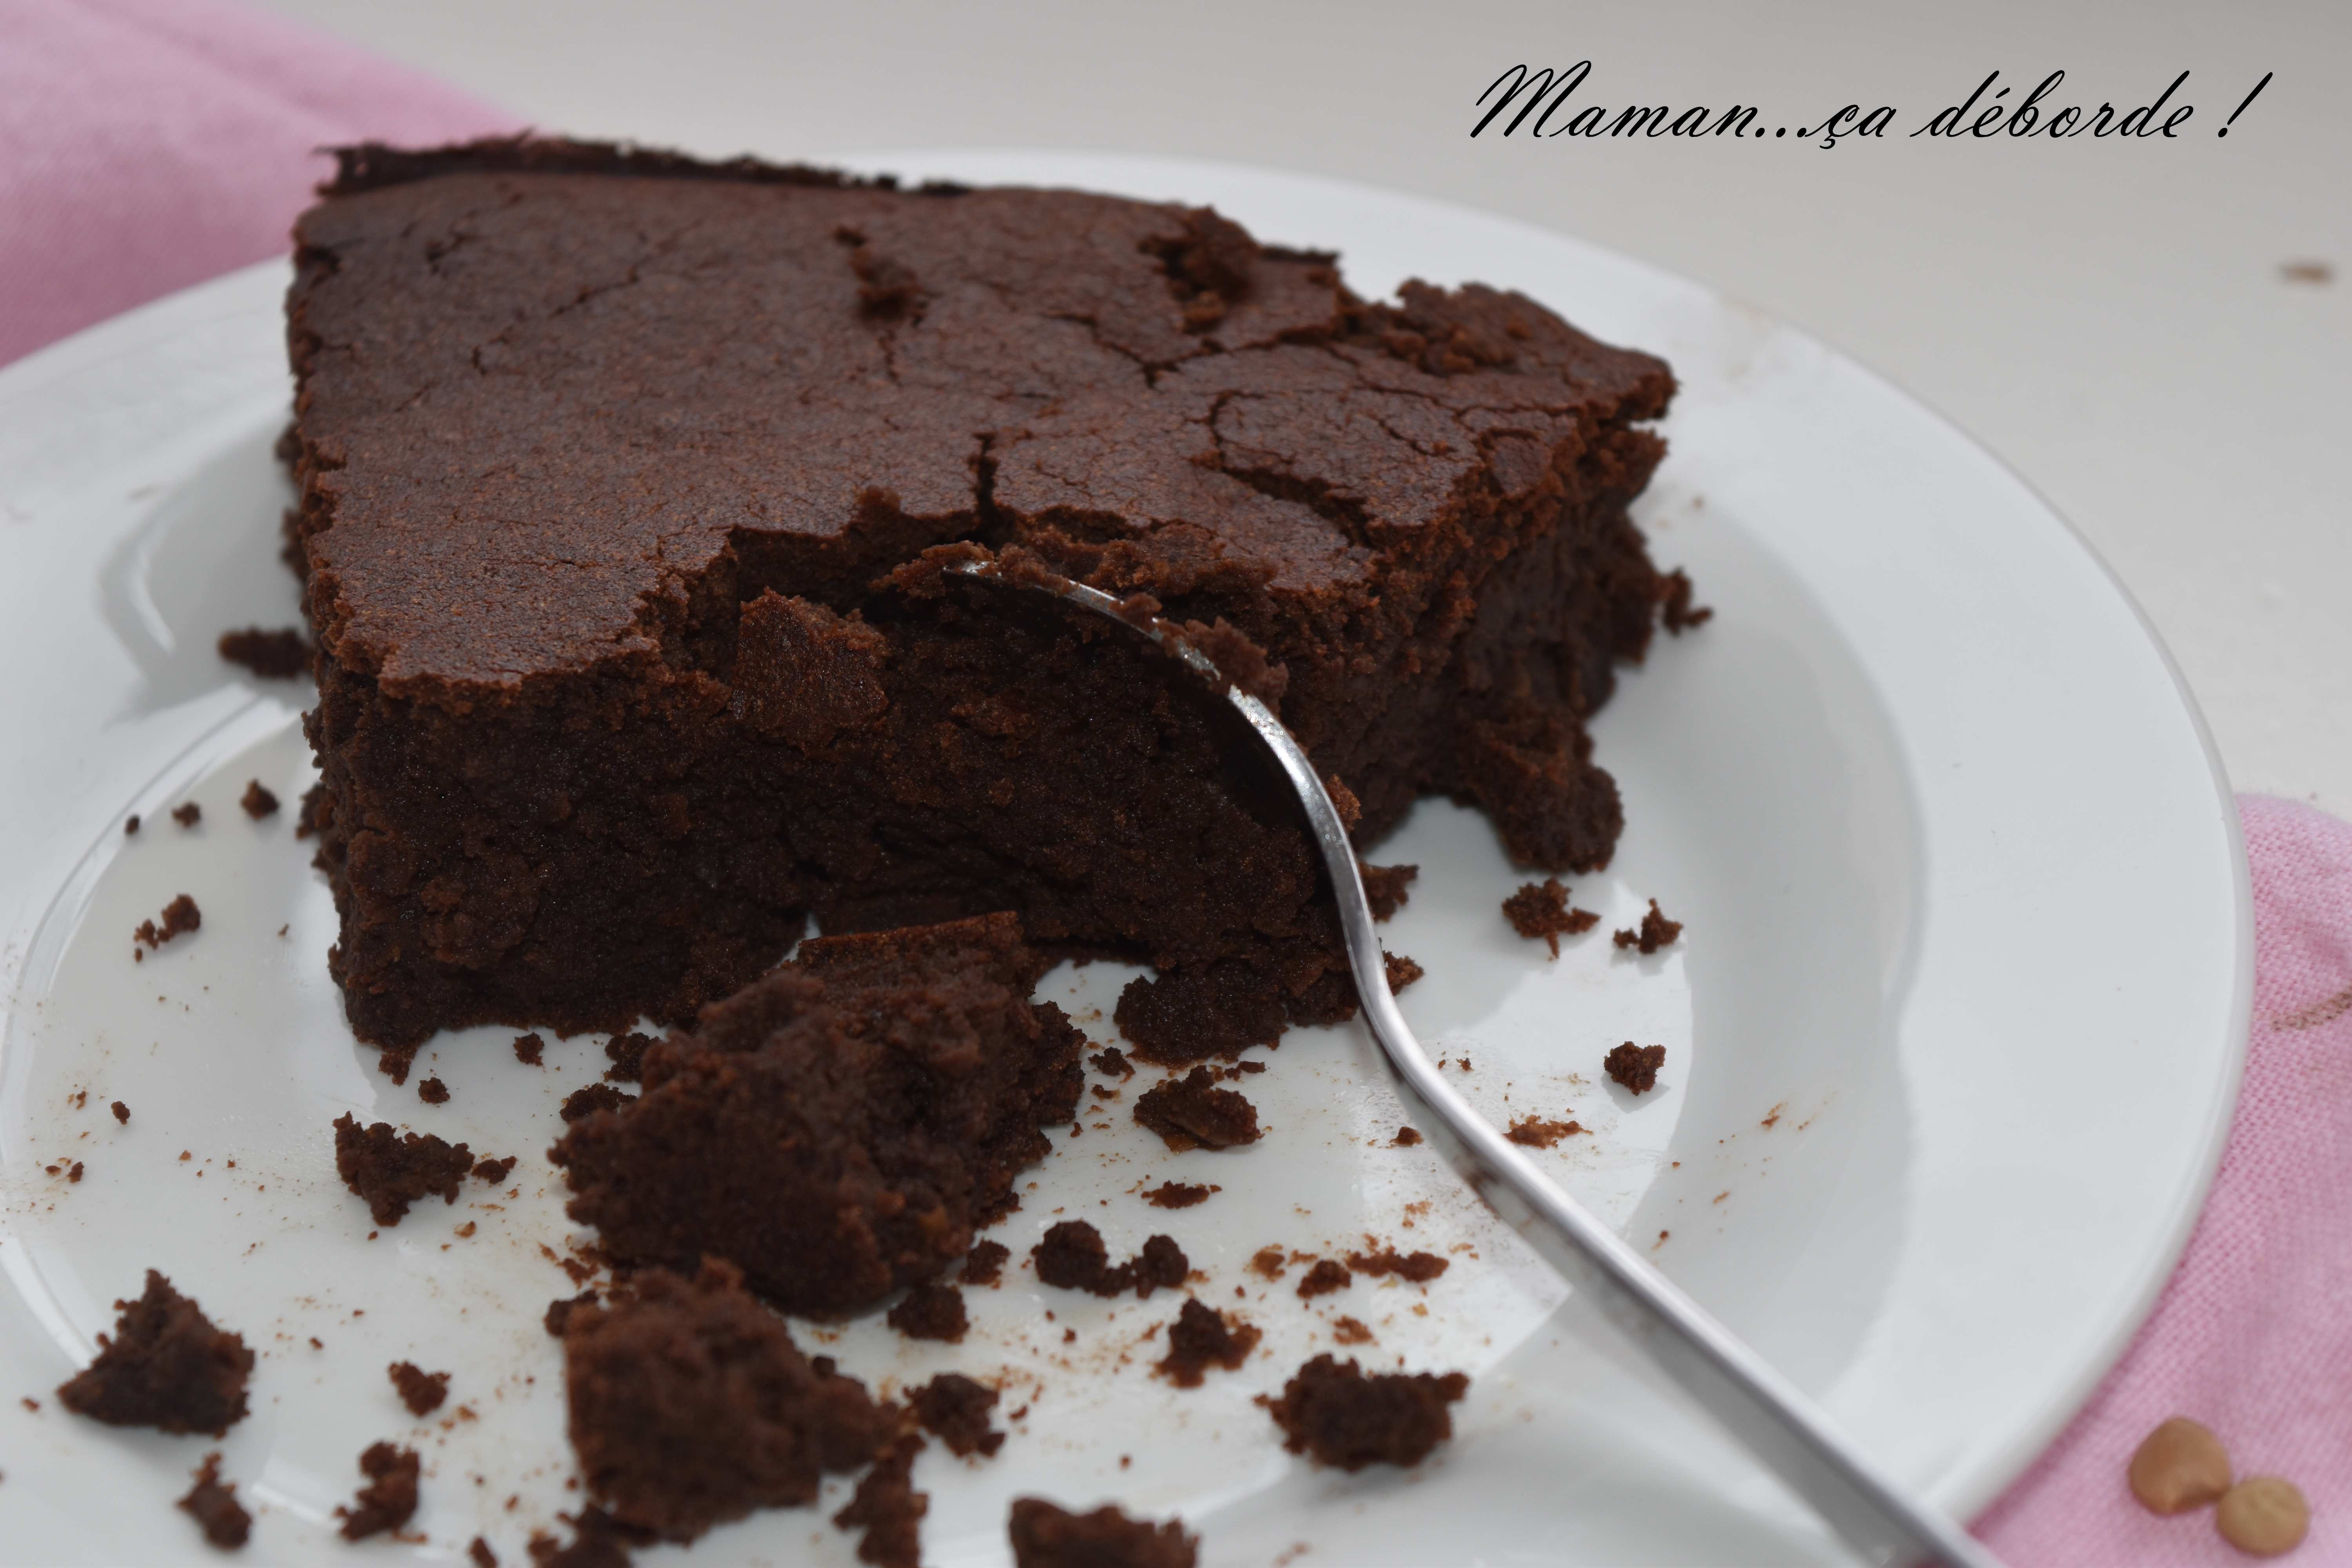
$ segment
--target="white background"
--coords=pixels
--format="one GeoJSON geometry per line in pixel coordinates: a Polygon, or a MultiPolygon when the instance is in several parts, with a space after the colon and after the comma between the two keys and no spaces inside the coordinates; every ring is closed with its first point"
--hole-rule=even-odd
{"type": "Polygon", "coordinates": [[[2151,616],[2204,707],[2236,787],[2352,808],[2352,6],[2327,4],[1862,5],[1270,4],[778,5],[747,0],[268,0],[277,10],[439,73],[554,131],[775,158],[938,144],[1099,148],[1234,159],[1395,185],[1519,216],[1661,263],[1804,327],[1911,390],[1987,444],[2085,532],[2151,616]],[[1763,125],[1811,126],[1849,102],[1899,110],[1887,138],[1824,149],[1798,142],[1469,139],[1477,95],[1511,64],[1560,67],[1593,64],[1572,104],[1759,105],[1763,125]],[[2173,142],[1942,141],[1905,135],[1998,68],[2013,102],[2054,68],[2068,74],[2043,106],[2147,103],[2184,68],[2192,115],[2173,142]],[[2224,140],[2213,134],[2266,70],[2277,74],[2224,140]],[[2293,280],[2286,265],[2316,261],[2336,274],[2327,284],[2293,280]]]}

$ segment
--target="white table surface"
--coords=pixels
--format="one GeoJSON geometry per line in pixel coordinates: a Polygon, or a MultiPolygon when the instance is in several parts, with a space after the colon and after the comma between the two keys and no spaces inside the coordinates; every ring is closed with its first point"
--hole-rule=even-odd
{"type": "Polygon", "coordinates": [[[1403,187],[1523,216],[1663,264],[1802,326],[1916,393],[2013,466],[2091,539],[2153,619],[2202,705],[2235,785],[2352,812],[2352,167],[2342,89],[2352,64],[2352,5],[2320,4],[1883,5],[1822,0],[1780,5],[1482,4],[1086,3],[789,5],[764,0],[268,0],[278,10],[443,75],[552,130],[724,153],[807,159],[835,149],[964,145],[1112,148],[1272,164],[1403,187]],[[1760,104],[1764,124],[1812,124],[1848,101],[1899,110],[1888,139],[1842,143],[1469,138],[1476,96],[1511,64],[1561,67],[1593,63],[1574,103],[1760,104]],[[2192,116],[2174,142],[1949,142],[1903,135],[1998,68],[2017,100],[2053,68],[2069,74],[2045,105],[2146,102],[2184,68],[2192,116]],[[2224,139],[2213,134],[2266,70],[2277,75],[2224,139]],[[2333,281],[2297,281],[2289,263],[2321,263],[2333,281]]]}

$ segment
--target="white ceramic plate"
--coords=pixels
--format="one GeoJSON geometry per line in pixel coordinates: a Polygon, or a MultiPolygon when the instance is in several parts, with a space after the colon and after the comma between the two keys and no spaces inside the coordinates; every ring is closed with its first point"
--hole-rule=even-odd
{"type": "MultiPolygon", "coordinates": [[[[1545,1155],[1560,1178],[1842,1419],[1895,1473],[1965,1516],[2045,1443],[2123,1345],[2185,1238],[2228,1125],[2248,1015],[2252,927],[2234,814],[2199,718],[2153,634],[2084,542],[2000,464],[1869,373],[1748,307],[1576,240],[1437,203],[1297,174],[1135,158],[945,152],[864,160],[913,175],[1064,184],[1216,204],[1268,239],[1339,248],[1359,290],[1378,294],[1410,275],[1518,287],[1605,338],[1664,353],[1682,378],[1667,461],[1638,511],[1662,562],[1687,565],[1717,616],[1630,673],[1596,730],[1630,819],[1615,864],[1574,889],[1605,921],[1554,960],[1508,932],[1496,905],[1518,882],[1480,817],[1428,802],[1374,858],[1423,868],[1389,942],[1427,967],[1405,1010],[1491,1115],[1572,1115],[1591,1130],[1545,1155]],[[1661,1089],[1637,1103],[1599,1078],[1604,1048],[1626,1038],[1669,1047],[1661,1089]],[[1609,945],[1653,896],[1688,927],[1680,947],[1643,961],[1609,945]]],[[[278,267],[259,267],[135,311],[0,374],[0,1536],[12,1561],[210,1561],[173,1499],[209,1443],[88,1425],[50,1397],[155,1266],[260,1352],[252,1414],[219,1447],[258,1519],[250,1561],[310,1561],[326,1552],[365,1444],[393,1436],[426,1456],[419,1555],[447,1561],[481,1533],[508,1563],[569,1506],[557,1349],[539,1327],[573,1230],[545,1159],[561,1097],[604,1065],[593,1037],[551,1046],[545,1070],[519,1066],[501,1029],[439,1038],[421,1066],[455,1091],[437,1108],[375,1075],[323,973],[331,906],[285,815],[255,824],[235,804],[249,778],[292,803],[310,778],[294,687],[256,685],[213,656],[218,631],[297,617],[274,535],[287,492],[268,449],[287,414],[278,267]],[[380,1239],[332,1172],[329,1121],[346,1110],[525,1157],[509,1189],[422,1207],[380,1239]],[[412,1422],[383,1373],[394,1358],[449,1371],[465,1418],[412,1422]],[[203,907],[203,930],[134,964],[130,931],[183,890],[203,907]],[[187,798],[205,808],[194,830],[163,815],[187,798]]],[[[1723,1440],[1581,1329],[1556,1284],[1420,1150],[1387,1147],[1398,1116],[1363,1037],[1349,1028],[1294,1034],[1249,1087],[1274,1131],[1248,1152],[1171,1156],[1125,1118],[1139,1082],[1059,1148],[1001,1235],[1020,1256],[1058,1214],[1092,1217],[1118,1250],[1166,1230],[1267,1340],[1245,1368],[1182,1393],[1149,1375],[1169,1300],[1109,1304],[1008,1278],[961,1348],[910,1346],[872,1319],[798,1331],[886,1386],[950,1366],[1003,1383],[1016,1436],[986,1465],[923,1457],[928,1562],[1001,1563],[1005,1500],[1024,1492],[1185,1517],[1213,1563],[1652,1563],[1834,1561],[1818,1528],[1723,1440]],[[1323,1474],[1286,1455],[1252,1399],[1333,1338],[1343,1315],[1370,1332],[1372,1363],[1472,1372],[1455,1441],[1419,1473],[1323,1474]],[[1261,1246],[1345,1252],[1368,1235],[1454,1259],[1428,1289],[1369,1281],[1309,1304],[1244,1268],[1261,1246]],[[1220,1186],[1205,1205],[1165,1212],[1130,1194],[1167,1177],[1220,1186]]],[[[706,1537],[693,1562],[851,1562],[849,1540],[802,1510],[765,1514],[706,1537]]],[[[1122,973],[1100,965],[1045,982],[1099,1040],[1122,973]]]]}

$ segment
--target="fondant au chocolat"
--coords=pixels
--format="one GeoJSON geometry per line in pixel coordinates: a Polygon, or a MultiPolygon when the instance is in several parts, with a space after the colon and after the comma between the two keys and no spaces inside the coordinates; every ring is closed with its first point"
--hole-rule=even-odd
{"type": "Polygon", "coordinates": [[[1517,293],[1408,283],[1391,305],[1350,294],[1331,256],[1267,247],[1215,212],[1065,191],[895,186],[816,172],[522,139],[417,153],[358,147],[299,226],[289,334],[299,385],[292,557],[304,575],[320,700],[310,723],[325,787],[310,813],[342,921],[332,965],[361,1037],[395,1048],[464,1024],[625,1030],[643,1015],[680,1021],[772,967],[814,916],[832,933],[1013,910],[1041,947],[1150,962],[1118,1016],[1135,1044],[1165,1061],[1228,1053],[1353,1009],[1354,994],[1303,818],[1156,656],[1118,633],[941,574],[943,556],[989,554],[1132,596],[1210,639],[1230,671],[1270,700],[1374,838],[1428,792],[1484,805],[1516,860],[1558,872],[1605,864],[1622,824],[1614,784],[1591,760],[1584,722],[1688,584],[1654,568],[1625,510],[1664,450],[1651,430],[1675,384],[1659,360],[1600,343],[1517,293]]]}

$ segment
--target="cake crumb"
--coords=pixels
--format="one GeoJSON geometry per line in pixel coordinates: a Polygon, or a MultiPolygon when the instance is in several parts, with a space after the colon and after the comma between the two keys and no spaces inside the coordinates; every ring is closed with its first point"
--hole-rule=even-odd
{"type": "Polygon", "coordinates": [[[411,1363],[403,1360],[388,1366],[388,1375],[404,1403],[412,1414],[420,1417],[428,1415],[445,1402],[451,1374],[447,1373],[427,1373],[411,1363]]]}
{"type": "Polygon", "coordinates": [[[961,1343],[969,1329],[969,1319],[961,1292],[951,1287],[934,1282],[917,1285],[887,1311],[887,1322],[907,1338],[961,1343]]]}
{"type": "Polygon", "coordinates": [[[1284,1433],[1289,1451],[1308,1453],[1318,1463],[1356,1472],[1375,1462],[1411,1468],[1453,1434],[1448,1405],[1462,1399],[1470,1381],[1465,1373],[1364,1374],[1356,1360],[1340,1363],[1326,1352],[1307,1363],[1286,1384],[1279,1398],[1259,1397],[1284,1433]]]}
{"type": "Polygon", "coordinates": [[[250,780],[239,802],[240,806],[250,818],[257,821],[274,815],[281,808],[278,798],[261,784],[257,779],[250,780]]]}
{"type": "Polygon", "coordinates": [[[1506,1135],[1510,1142],[1528,1147],[1549,1149],[1567,1137],[1587,1131],[1575,1121],[1549,1121],[1529,1114],[1511,1123],[1506,1135]]]}
{"type": "Polygon", "coordinates": [[[494,1187],[504,1184],[519,1161],[519,1156],[494,1158],[485,1156],[476,1163],[469,1173],[473,1178],[494,1187]]]}
{"type": "Polygon", "coordinates": [[[1378,1277],[1392,1275],[1413,1283],[1425,1283],[1444,1274],[1449,1266],[1447,1259],[1424,1251],[1401,1255],[1391,1247],[1370,1253],[1349,1253],[1347,1262],[1354,1271],[1378,1277]]]}
{"type": "Polygon", "coordinates": [[[188,801],[173,809],[170,814],[175,822],[184,829],[195,827],[202,819],[202,806],[194,801],[188,801]]]}
{"type": "Polygon", "coordinates": [[[537,1033],[517,1036],[511,1043],[515,1057],[523,1065],[542,1066],[545,1042],[537,1033]]]}
{"type": "Polygon", "coordinates": [[[473,1156],[464,1142],[453,1146],[435,1135],[400,1134],[388,1123],[378,1122],[362,1129],[348,1111],[334,1121],[337,1171],[347,1186],[366,1202],[379,1226],[396,1226],[413,1203],[436,1194],[454,1205],[462,1181],[473,1170],[473,1156]]]}
{"type": "Polygon", "coordinates": [[[928,1511],[928,1496],[911,1488],[911,1464],[926,1445],[920,1436],[903,1434],[859,1481],[850,1503],[833,1517],[835,1528],[863,1530],[856,1553],[859,1559],[880,1568],[920,1568],[919,1523],[928,1511]]]}
{"type": "Polygon", "coordinates": [[[419,1082],[418,1092],[420,1100],[428,1104],[444,1104],[450,1099],[450,1092],[445,1083],[436,1077],[429,1077],[419,1082]]]}
{"type": "Polygon", "coordinates": [[[220,1452],[208,1454],[192,1475],[194,1485],[175,1505],[195,1519],[210,1544],[222,1550],[232,1551],[243,1547],[248,1539],[251,1521],[249,1513],[236,1500],[236,1484],[222,1482],[219,1478],[220,1452]]]}
{"type": "Polygon", "coordinates": [[[478,1535],[472,1539],[467,1548],[467,1556],[476,1568],[499,1568],[499,1559],[495,1552],[482,1536],[478,1535]]]}
{"type": "Polygon", "coordinates": [[[411,1519],[417,1506],[420,1458],[415,1451],[386,1442],[376,1442],[363,1451],[357,1465],[369,1482],[358,1490],[352,1507],[337,1507],[336,1515],[342,1520],[340,1531],[346,1540],[355,1542],[381,1532],[396,1531],[411,1519]]]}
{"type": "Polygon", "coordinates": [[[1303,1300],[1351,1287],[1353,1276],[1345,1266],[1335,1259],[1321,1258],[1317,1260],[1297,1284],[1297,1293],[1303,1300]]]}
{"type": "Polygon", "coordinates": [[[1609,1078],[1637,1096],[1654,1088],[1658,1070],[1664,1061],[1665,1048],[1663,1045],[1638,1047],[1629,1040],[1609,1050],[1603,1060],[1604,1070],[1609,1078]]]}
{"type": "Polygon", "coordinates": [[[1211,1365],[1236,1371],[1263,1337],[1256,1326],[1211,1308],[1196,1299],[1188,1299],[1167,1331],[1168,1353],[1156,1369],[1180,1387],[1200,1387],[1211,1365]]]}
{"type": "Polygon", "coordinates": [[[1195,1185],[1169,1181],[1155,1188],[1145,1191],[1142,1195],[1148,1203],[1162,1208],[1178,1209],[1193,1206],[1204,1202],[1212,1194],[1223,1190],[1215,1185],[1195,1185]]]}
{"type": "Polygon", "coordinates": [[[1410,957],[1384,952],[1382,955],[1384,976],[1391,993],[1401,993],[1424,975],[1424,969],[1410,957]]]}
{"type": "Polygon", "coordinates": [[[560,1115],[568,1125],[600,1111],[612,1110],[634,1102],[636,1098],[601,1081],[587,1085],[572,1092],[562,1103],[560,1115]]]}
{"type": "Polygon", "coordinates": [[[240,1336],[216,1328],[194,1300],[180,1294],[159,1270],[147,1270],[143,1295],[135,1301],[115,1301],[119,1313],[113,1336],[99,1335],[99,1352],[90,1365],[57,1388],[58,1396],[68,1410],[110,1426],[150,1426],[174,1436],[200,1432],[219,1436],[247,1414],[246,1385],[256,1361],[240,1336]]]}
{"type": "Polygon", "coordinates": [[[1650,955],[1675,942],[1684,929],[1683,924],[1664,916],[1655,899],[1652,899],[1638,929],[1618,931],[1612,935],[1614,945],[1620,949],[1637,949],[1642,955],[1650,955]]]}
{"type": "Polygon", "coordinates": [[[200,910],[191,896],[182,892],[161,910],[161,925],[152,921],[142,921],[134,933],[134,941],[152,950],[181,935],[200,929],[202,921],[200,910]]]}
{"type": "Polygon", "coordinates": [[[634,1271],[625,1288],[603,1305],[577,1304],[567,1314],[562,1334],[569,1435],[585,1486],[616,1528],[653,1532],[682,1543],[757,1508],[802,1507],[816,1501],[824,1475],[864,1468],[900,1429],[901,1411],[873,1400],[863,1384],[839,1373],[829,1358],[803,1356],[784,1320],[751,1294],[734,1265],[708,1257],[691,1279],[653,1266],[634,1271]]]}
{"type": "Polygon", "coordinates": [[[127,1124],[131,1119],[131,1111],[125,1103],[120,1100],[114,1100],[110,1106],[110,1111],[119,1123],[127,1124]]]}
{"type": "Polygon", "coordinates": [[[906,1399],[913,1417],[922,1427],[940,1438],[957,1457],[993,1456],[1005,1441],[1005,1434],[991,1428],[990,1413],[999,1401],[999,1392],[958,1373],[947,1372],[908,1392],[906,1399]]]}
{"type": "Polygon", "coordinates": [[[1552,958],[1559,954],[1559,936],[1579,934],[1599,923],[1600,917],[1592,912],[1569,907],[1568,890],[1556,878],[1549,878],[1542,884],[1527,883],[1503,901],[1501,910],[1517,934],[1528,940],[1540,938],[1547,941],[1552,958]]]}
{"type": "Polygon", "coordinates": [[[83,1180],[85,1167],[83,1162],[76,1161],[71,1165],[67,1174],[69,1183],[78,1184],[83,1180]]]}
{"type": "Polygon", "coordinates": [[[1008,1528],[1014,1568],[1195,1568],[1199,1542],[1175,1519],[1160,1523],[1133,1518],[1110,1505],[1079,1515],[1038,1498],[1019,1498],[1013,1502],[1008,1528]]]}
{"type": "Polygon", "coordinates": [[[1368,1327],[1360,1321],[1351,1317],[1343,1316],[1335,1320],[1332,1325],[1333,1338],[1337,1342],[1347,1345],[1359,1345],[1375,1342],[1375,1337],[1368,1327]]]}
{"type": "Polygon", "coordinates": [[[645,1054],[656,1042],[651,1037],[633,1031],[614,1036],[604,1046],[604,1053],[613,1065],[604,1075],[607,1080],[634,1083],[641,1081],[645,1054]]]}
{"type": "Polygon", "coordinates": [[[1711,607],[1693,605],[1694,585],[1685,571],[1678,568],[1660,575],[1657,601],[1661,609],[1661,623],[1670,635],[1679,637],[1684,631],[1696,627],[1710,620],[1715,613],[1711,607]]]}
{"type": "Polygon", "coordinates": [[[1222,1149],[1255,1142],[1261,1135],[1255,1106],[1239,1092],[1214,1087],[1217,1076],[1205,1067],[1195,1067],[1182,1079],[1168,1078],[1140,1096],[1132,1110],[1135,1121],[1159,1135],[1171,1151],[1181,1152],[1197,1148],[1222,1149]]]}
{"type": "Polygon", "coordinates": [[[140,831],[141,824],[140,815],[132,814],[126,820],[124,826],[124,832],[126,836],[135,836],[140,831]]]}
{"type": "Polygon", "coordinates": [[[1135,1258],[1116,1268],[1108,1267],[1107,1248],[1097,1228],[1086,1221],[1062,1221],[1050,1227],[1031,1256],[1040,1281],[1058,1288],[1082,1290],[1102,1297],[1117,1296],[1131,1289],[1139,1298],[1148,1298],[1156,1289],[1180,1287],[1190,1271],[1190,1263],[1174,1240],[1161,1234],[1148,1237],[1135,1258]]]}
{"type": "Polygon", "coordinates": [[[1367,900],[1375,921],[1385,921],[1408,902],[1408,885],[1417,878],[1418,865],[1381,868],[1360,864],[1360,870],[1367,900]]]}
{"type": "Polygon", "coordinates": [[[267,631],[257,626],[223,633],[216,645],[220,658],[242,666],[259,678],[278,679],[295,679],[308,670],[310,653],[308,639],[298,627],[267,631]]]}
{"type": "Polygon", "coordinates": [[[999,1283],[1003,1268],[1011,1254],[1003,1243],[984,1239],[974,1243],[964,1261],[958,1278],[961,1283],[980,1286],[993,1286],[999,1283]]]}
{"type": "Polygon", "coordinates": [[[1106,1076],[1116,1075],[1123,1079],[1134,1077],[1137,1070],[1118,1047],[1111,1047],[1087,1057],[1088,1063],[1098,1072],[1106,1076]]]}
{"type": "Polygon", "coordinates": [[[1411,1126],[1403,1126],[1399,1128],[1393,1140],[1394,1146],[1406,1147],[1417,1145],[1423,1142],[1423,1135],[1411,1126]]]}
{"type": "Polygon", "coordinates": [[[1269,1246],[1262,1248],[1253,1256],[1246,1267],[1269,1281],[1280,1279],[1286,1270],[1288,1259],[1284,1248],[1278,1246],[1269,1246]]]}

